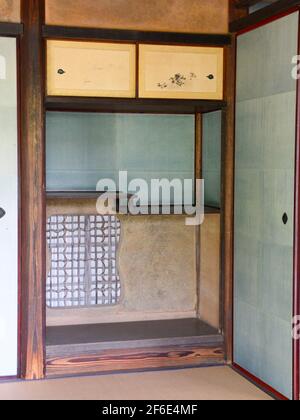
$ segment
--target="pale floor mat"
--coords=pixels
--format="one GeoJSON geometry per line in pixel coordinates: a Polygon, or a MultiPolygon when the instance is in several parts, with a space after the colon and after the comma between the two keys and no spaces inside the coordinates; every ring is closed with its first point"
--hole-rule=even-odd
{"type": "Polygon", "coordinates": [[[102,376],[74,378],[28,382],[12,382],[0,383],[0,400],[130,400],[271,400],[271,398],[228,367],[209,368],[130,374],[118,374],[102,376]]]}

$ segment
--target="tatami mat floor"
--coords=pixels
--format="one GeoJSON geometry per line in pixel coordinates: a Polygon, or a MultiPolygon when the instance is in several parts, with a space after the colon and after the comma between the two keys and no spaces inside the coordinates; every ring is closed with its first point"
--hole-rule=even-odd
{"type": "Polygon", "coordinates": [[[209,368],[129,374],[74,378],[31,382],[10,382],[0,383],[0,400],[6,400],[120,400],[205,400],[270,400],[272,399],[228,367],[209,368]]]}

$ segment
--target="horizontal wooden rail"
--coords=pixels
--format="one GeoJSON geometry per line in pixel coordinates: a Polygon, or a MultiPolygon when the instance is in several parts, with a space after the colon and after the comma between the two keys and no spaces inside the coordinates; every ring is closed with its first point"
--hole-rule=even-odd
{"type": "Polygon", "coordinates": [[[24,30],[23,24],[15,23],[0,23],[0,36],[14,37],[19,36],[23,34],[24,30]]]}
{"type": "Polygon", "coordinates": [[[164,43],[173,43],[193,45],[198,45],[221,46],[231,44],[231,36],[226,34],[203,34],[181,33],[157,32],[134,31],[130,30],[121,30],[107,29],[89,28],[71,27],[53,26],[45,25],[43,28],[43,36],[46,38],[57,39],[90,40],[105,40],[129,42],[164,43]]]}

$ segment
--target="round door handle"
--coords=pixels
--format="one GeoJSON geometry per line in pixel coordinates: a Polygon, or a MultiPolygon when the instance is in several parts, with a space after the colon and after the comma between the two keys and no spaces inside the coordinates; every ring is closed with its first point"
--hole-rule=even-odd
{"type": "Polygon", "coordinates": [[[5,210],[2,208],[0,208],[0,219],[2,219],[6,214],[5,210]]]}

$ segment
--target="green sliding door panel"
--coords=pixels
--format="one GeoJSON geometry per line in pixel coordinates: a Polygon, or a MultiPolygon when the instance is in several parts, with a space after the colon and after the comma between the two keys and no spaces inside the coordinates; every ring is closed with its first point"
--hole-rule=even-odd
{"type": "Polygon", "coordinates": [[[297,53],[298,27],[298,13],[294,13],[238,37],[237,48],[237,96],[236,119],[235,224],[234,309],[234,362],[288,398],[292,398],[293,359],[292,336],[293,292],[294,184],[295,162],[296,82],[292,77],[292,59],[297,53]],[[288,223],[283,222],[284,213],[288,216],[288,223]]]}
{"type": "MultiPolygon", "coordinates": [[[[177,179],[181,180],[190,179],[190,190],[186,191],[190,198],[188,205],[193,203],[194,177],[195,136],[195,117],[191,115],[157,115],[121,114],[61,113],[51,112],[47,114],[47,190],[95,190],[99,180],[109,178],[116,182],[118,188],[119,171],[128,171],[128,182],[134,179],[143,179],[150,185],[151,179],[177,179]]],[[[163,200],[158,196],[152,197],[154,204],[170,204],[170,198],[163,200]]],[[[142,191],[143,199],[143,204],[149,204],[146,188],[142,191]]],[[[173,195],[171,204],[180,204],[180,196],[173,195]]]]}
{"type": "Polygon", "coordinates": [[[203,114],[203,142],[202,146],[203,164],[203,178],[205,182],[205,205],[220,208],[221,204],[221,166],[222,132],[222,111],[203,114]]]}

